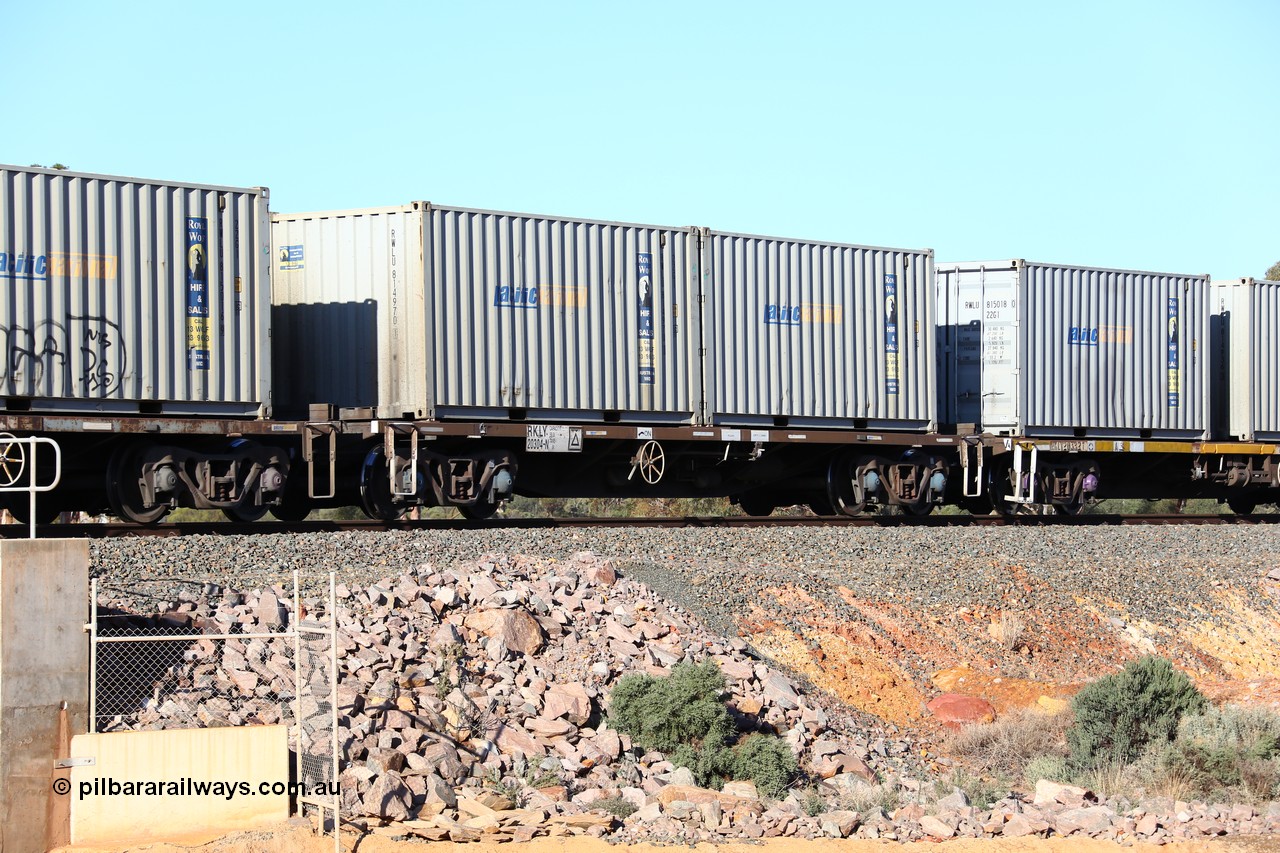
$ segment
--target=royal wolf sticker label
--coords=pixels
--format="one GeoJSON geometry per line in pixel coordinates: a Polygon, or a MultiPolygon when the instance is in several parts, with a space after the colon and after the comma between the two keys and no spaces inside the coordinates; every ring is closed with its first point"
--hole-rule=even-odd
{"type": "Polygon", "coordinates": [[[897,395],[899,391],[899,362],[897,285],[896,274],[884,274],[884,340],[886,385],[885,389],[886,395],[897,395]]]}
{"type": "Polygon", "coordinates": [[[304,247],[301,245],[292,245],[290,246],[281,246],[279,253],[279,270],[296,270],[304,268],[304,247]]]}
{"type": "Polygon", "coordinates": [[[638,253],[637,258],[638,302],[638,326],[637,330],[638,348],[639,384],[644,385],[654,385],[655,379],[653,340],[653,312],[654,294],[651,253],[638,253]]]}
{"type": "Polygon", "coordinates": [[[1180,379],[1178,338],[1179,338],[1178,297],[1167,297],[1167,340],[1166,353],[1167,381],[1167,407],[1178,407],[1180,379]]]}
{"type": "Polygon", "coordinates": [[[186,313],[188,370],[209,370],[210,334],[207,283],[207,218],[187,217],[186,222],[186,313]]]}

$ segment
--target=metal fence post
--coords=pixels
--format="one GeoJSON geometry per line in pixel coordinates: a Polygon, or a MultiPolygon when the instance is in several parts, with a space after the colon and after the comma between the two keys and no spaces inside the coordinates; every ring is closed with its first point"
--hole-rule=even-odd
{"type": "Polygon", "coordinates": [[[89,624],[88,626],[90,647],[89,664],[89,710],[88,733],[92,734],[96,733],[97,671],[97,660],[99,645],[97,641],[98,621],[97,615],[98,605],[98,578],[92,578],[90,584],[91,594],[89,624]]]}
{"type": "Polygon", "coordinates": [[[335,591],[336,573],[331,570],[329,576],[328,614],[329,618],[331,662],[331,678],[332,746],[334,801],[334,845],[335,853],[341,853],[340,833],[341,829],[340,813],[341,799],[339,776],[340,750],[338,732],[339,713],[338,704],[338,683],[339,679],[336,622],[336,596],[335,591]]]}
{"type": "MultiPolygon", "coordinates": [[[[290,626],[294,642],[294,723],[297,738],[294,753],[294,778],[300,781],[304,780],[302,759],[304,748],[304,729],[302,715],[302,678],[303,672],[301,652],[301,612],[299,606],[299,571],[293,569],[293,609],[290,626]]],[[[299,814],[302,815],[302,808],[299,804],[299,814]]]]}
{"type": "Polygon", "coordinates": [[[36,492],[34,488],[37,484],[36,478],[37,474],[37,441],[30,444],[30,462],[29,485],[32,487],[28,490],[29,538],[36,539],[36,492]]]}

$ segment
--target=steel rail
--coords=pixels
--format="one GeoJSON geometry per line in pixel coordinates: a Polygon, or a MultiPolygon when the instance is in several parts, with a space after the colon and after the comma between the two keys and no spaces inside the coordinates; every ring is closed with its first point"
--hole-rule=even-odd
{"type": "MultiPolygon", "coordinates": [[[[454,530],[486,530],[618,527],[678,528],[895,527],[1038,526],[1092,526],[1214,524],[1280,524],[1280,514],[1230,515],[1183,514],[1137,515],[1090,514],[1075,516],[1054,515],[976,516],[957,514],[920,516],[898,515],[873,515],[854,517],[785,516],[675,517],[612,518],[608,517],[544,518],[498,518],[479,521],[460,519],[401,520],[388,522],[368,520],[335,520],[294,522],[262,521],[253,523],[221,522],[176,522],[145,526],[115,522],[41,525],[36,530],[41,538],[106,538],[126,536],[251,535],[377,531],[454,530]]],[[[26,537],[26,525],[0,525],[0,538],[26,537]]]]}

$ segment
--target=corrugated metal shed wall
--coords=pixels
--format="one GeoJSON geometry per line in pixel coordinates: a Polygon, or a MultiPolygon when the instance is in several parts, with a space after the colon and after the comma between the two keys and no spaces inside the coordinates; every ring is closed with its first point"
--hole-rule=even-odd
{"type": "Polygon", "coordinates": [[[430,378],[436,417],[472,416],[507,417],[507,409],[524,409],[530,418],[600,420],[602,411],[626,413],[626,419],[689,422],[700,398],[696,359],[698,336],[692,267],[696,262],[696,237],[688,230],[432,206],[428,217],[428,349],[435,357],[430,378]],[[649,339],[642,333],[642,280],[647,277],[651,306],[649,339]]]}
{"type": "Polygon", "coordinates": [[[1026,263],[1022,311],[1022,422],[1028,435],[1069,435],[1078,427],[1099,435],[1121,434],[1139,437],[1145,429],[1154,437],[1202,437],[1208,430],[1209,305],[1207,276],[1190,276],[1026,263]]]}
{"type": "Polygon", "coordinates": [[[162,414],[250,415],[270,404],[269,369],[268,202],[266,190],[160,183],[105,176],[0,166],[0,321],[4,359],[0,367],[4,395],[32,398],[31,409],[137,412],[139,403],[159,403],[162,414]],[[204,287],[189,287],[191,273],[204,287]]]}
{"type": "Polygon", "coordinates": [[[425,417],[428,408],[426,382],[427,366],[422,245],[424,206],[420,203],[388,208],[273,215],[273,327],[277,345],[276,386],[281,410],[299,415],[312,403],[327,403],[348,408],[373,408],[378,418],[425,417]]]}
{"type": "Polygon", "coordinates": [[[931,252],[875,248],[712,232],[704,248],[703,268],[706,312],[709,406],[716,423],[770,423],[776,417],[786,417],[792,425],[852,426],[856,419],[873,428],[930,429],[936,421],[933,257],[931,252]]]}

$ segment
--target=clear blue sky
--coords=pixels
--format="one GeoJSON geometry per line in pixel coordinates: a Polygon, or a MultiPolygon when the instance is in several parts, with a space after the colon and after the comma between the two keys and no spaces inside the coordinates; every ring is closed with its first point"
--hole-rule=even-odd
{"type": "Polygon", "coordinates": [[[0,78],[6,85],[0,163],[64,163],[83,171],[271,188],[273,210],[290,211],[376,206],[413,200],[907,247],[933,246],[940,261],[1011,257],[1229,276],[1260,275],[1280,254],[1280,1],[1186,2],[530,3],[71,3],[0,0],[0,78]]]}

